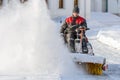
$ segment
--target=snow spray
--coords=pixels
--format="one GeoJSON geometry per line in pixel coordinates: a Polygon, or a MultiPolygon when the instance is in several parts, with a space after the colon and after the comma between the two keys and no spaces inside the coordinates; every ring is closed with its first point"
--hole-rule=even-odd
{"type": "Polygon", "coordinates": [[[71,75],[75,74],[75,71],[77,71],[74,65],[74,64],[68,55],[69,55],[69,53],[66,48],[63,44],[61,40],[59,35],[59,31],[57,25],[51,19],[49,15],[49,12],[46,6],[45,0],[27,0],[29,1],[23,4],[20,4],[20,2],[16,0],[11,0],[10,3],[5,5],[0,11],[0,74],[51,74],[68,75],[72,74],[71,75]]]}

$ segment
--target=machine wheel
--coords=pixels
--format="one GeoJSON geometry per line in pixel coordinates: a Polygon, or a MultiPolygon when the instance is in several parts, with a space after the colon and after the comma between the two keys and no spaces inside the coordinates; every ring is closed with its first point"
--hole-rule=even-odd
{"type": "Polygon", "coordinates": [[[85,39],[83,39],[82,42],[82,52],[84,53],[88,53],[87,43],[85,39]]]}

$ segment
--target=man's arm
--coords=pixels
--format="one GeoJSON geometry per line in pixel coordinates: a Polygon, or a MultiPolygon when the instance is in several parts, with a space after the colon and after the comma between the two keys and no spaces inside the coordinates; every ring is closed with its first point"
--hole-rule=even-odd
{"type": "Polygon", "coordinates": [[[84,22],[79,25],[86,28],[87,28],[87,24],[85,19],[84,22]]]}
{"type": "Polygon", "coordinates": [[[64,32],[66,29],[68,27],[66,22],[65,21],[61,27],[60,33],[64,33],[64,32]]]}

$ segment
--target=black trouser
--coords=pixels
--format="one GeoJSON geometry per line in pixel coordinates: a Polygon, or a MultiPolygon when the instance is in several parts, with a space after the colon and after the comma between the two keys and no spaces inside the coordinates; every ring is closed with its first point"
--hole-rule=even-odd
{"type": "Polygon", "coordinates": [[[74,41],[76,38],[76,32],[68,32],[66,35],[66,40],[69,47],[72,51],[75,51],[75,41],[74,41]]]}

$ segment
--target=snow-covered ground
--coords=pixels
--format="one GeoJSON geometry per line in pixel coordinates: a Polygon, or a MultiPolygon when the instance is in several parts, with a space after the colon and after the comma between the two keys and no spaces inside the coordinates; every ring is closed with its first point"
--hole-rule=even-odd
{"type": "MultiPolygon", "coordinates": [[[[84,65],[76,65],[72,60],[69,55],[70,54],[68,50],[64,45],[62,40],[59,34],[59,31],[61,23],[58,23],[62,20],[63,21],[65,17],[60,17],[56,19],[54,19],[54,21],[51,20],[46,7],[45,6],[44,0],[31,0],[27,3],[21,5],[16,1],[12,0],[13,2],[9,5],[8,6],[3,8],[0,12],[0,65],[0,80],[119,80],[120,70],[120,50],[118,49],[113,48],[113,46],[103,42],[109,37],[119,41],[119,38],[117,38],[119,33],[120,18],[111,14],[107,13],[93,13],[91,19],[88,20],[88,27],[92,28],[88,32],[87,30],[87,34],[90,42],[92,43],[94,50],[95,55],[103,57],[105,57],[109,66],[109,69],[102,74],[104,75],[99,76],[91,75],[87,74],[87,73],[84,68],[84,65]],[[115,32],[115,30],[113,26],[117,26],[117,31],[119,32],[115,32]],[[103,37],[102,38],[102,42],[100,36],[106,36],[107,38],[103,37]],[[112,32],[117,35],[115,36],[110,32],[112,32]]],[[[113,43],[112,39],[108,42],[113,43]]],[[[119,47],[119,44],[115,44],[118,45],[119,47]]]]}

